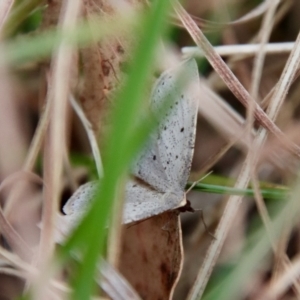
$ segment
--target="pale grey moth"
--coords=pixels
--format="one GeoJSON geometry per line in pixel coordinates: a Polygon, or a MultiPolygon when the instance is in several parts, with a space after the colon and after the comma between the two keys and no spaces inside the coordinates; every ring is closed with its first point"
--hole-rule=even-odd
{"type": "MultiPolygon", "coordinates": [[[[158,128],[152,133],[148,142],[135,161],[132,167],[132,173],[138,180],[130,179],[126,185],[123,218],[123,223],[125,224],[145,219],[158,214],[181,207],[186,204],[185,187],[189,176],[194,149],[197,114],[198,109],[197,103],[199,80],[196,62],[193,60],[189,60],[176,67],[164,72],[157,81],[152,92],[150,107],[154,115],[158,115],[159,110],[163,101],[172,96],[174,99],[166,115],[160,122],[158,128]]],[[[90,201],[94,198],[97,188],[97,182],[89,182],[78,189],[68,201],[63,208],[64,213],[70,218],[79,217],[85,212],[90,201]]]]}

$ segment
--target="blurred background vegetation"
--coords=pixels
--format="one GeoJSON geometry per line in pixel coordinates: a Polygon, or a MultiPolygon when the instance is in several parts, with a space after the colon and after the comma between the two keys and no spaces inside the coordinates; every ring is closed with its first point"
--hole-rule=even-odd
{"type": "MultiPolygon", "coordinates": [[[[98,203],[76,232],[60,249],[61,265],[73,272],[71,283],[75,290],[74,299],[82,299],[89,294],[99,253],[109,256],[106,226],[107,216],[112,208],[113,193],[121,176],[125,176],[132,158],[144,141],[151,127],[148,118],[137,130],[134,116],[144,116],[140,99],[147,100],[153,79],[150,74],[160,74],[162,70],[183,59],[182,48],[196,45],[186,29],[181,25],[170,5],[156,4],[160,1],[149,1],[155,8],[140,9],[139,1],[120,1],[115,9],[116,1],[83,1],[78,23],[68,32],[61,29],[63,11],[60,6],[68,1],[51,0],[47,1],[27,0],[12,1],[2,0],[0,79],[0,179],[4,187],[1,191],[3,214],[19,235],[33,249],[39,245],[42,204],[42,184],[33,179],[14,177],[22,171],[40,176],[47,185],[46,174],[61,175],[60,186],[54,193],[59,198],[59,210],[80,184],[98,178],[89,140],[81,121],[68,103],[65,115],[65,144],[61,150],[62,173],[50,174],[52,158],[47,162],[47,134],[41,150],[38,145],[31,158],[28,154],[33,138],[45,112],[54,70],[54,62],[61,40],[79,47],[80,51],[72,53],[72,66],[67,69],[68,78],[59,78],[81,104],[99,141],[104,167],[108,171],[103,179],[105,188],[99,189],[98,198],[107,200],[98,203]],[[82,251],[82,265],[71,254],[74,249],[82,251]],[[103,84],[100,70],[111,72],[103,84]],[[131,24],[131,13],[135,13],[135,23],[131,24]],[[111,59],[111,49],[119,54],[111,59]],[[66,267],[66,256],[73,261],[66,267]],[[118,48],[118,42],[127,45],[122,49],[118,48]],[[100,228],[98,233],[92,230],[95,226],[100,228]],[[98,103],[89,105],[95,97],[98,103]],[[161,39],[165,48],[159,48],[161,39]],[[125,155],[119,159],[120,150],[125,155]]],[[[181,214],[183,246],[185,258],[182,272],[175,290],[174,299],[186,299],[203,262],[229,195],[240,194],[244,196],[233,226],[229,232],[204,294],[203,299],[260,299],[274,288],[273,283],[287,272],[286,266],[295,266],[295,273],[299,274],[298,260],[300,244],[299,222],[293,221],[299,205],[291,209],[288,203],[297,203],[297,177],[300,160],[292,155],[271,135],[259,154],[259,163],[255,171],[273,228],[277,233],[273,250],[254,199],[253,183],[247,190],[233,188],[245,158],[245,148],[228,133],[237,130],[232,124],[222,120],[223,115],[207,118],[208,112],[213,115],[212,108],[204,104],[199,113],[195,150],[189,186],[207,173],[213,172],[197,184],[187,196],[197,212],[181,214]]],[[[270,8],[272,1],[243,0],[216,0],[208,1],[186,0],[183,4],[213,46],[260,43],[264,17],[270,8]]],[[[300,1],[280,1],[275,13],[268,43],[295,42],[300,26],[300,1]]],[[[223,114],[231,116],[232,112],[246,118],[247,111],[224,83],[205,57],[196,56],[200,78],[228,107],[223,114]]],[[[299,145],[299,80],[297,74],[285,98],[276,122],[289,139],[299,145]]],[[[278,54],[267,54],[263,66],[256,100],[265,110],[268,106],[267,96],[281,76],[290,52],[286,51],[278,54]]],[[[15,299],[28,292],[25,283],[31,286],[28,273],[16,276],[12,270],[21,268],[9,262],[6,256],[1,264],[0,285],[0,299],[15,299]]],[[[233,54],[222,58],[245,88],[250,92],[253,82],[254,55],[240,56],[233,47],[233,54]]],[[[279,299],[299,299],[298,276],[290,278],[279,299]]],[[[2,231],[2,246],[24,259],[2,231]]],[[[54,122],[56,117],[50,114],[47,121],[54,122]]],[[[24,261],[33,266],[36,258],[24,261]]],[[[37,292],[25,297],[37,299],[37,292]]],[[[260,123],[256,121],[252,127],[257,130],[260,123]]],[[[202,97],[210,97],[204,91],[202,97]]],[[[155,299],[149,295],[144,299],[155,299]]]]}

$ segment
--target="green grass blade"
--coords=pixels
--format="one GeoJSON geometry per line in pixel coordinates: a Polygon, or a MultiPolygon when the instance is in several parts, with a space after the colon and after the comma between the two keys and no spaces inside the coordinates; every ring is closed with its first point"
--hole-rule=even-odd
{"type": "MultiPolygon", "coordinates": [[[[196,184],[193,188],[193,190],[201,192],[210,193],[220,194],[239,195],[250,196],[254,196],[254,190],[249,188],[247,189],[238,189],[228,186],[218,185],[206,183],[201,183],[201,182],[196,184]]],[[[263,197],[267,199],[283,199],[287,197],[289,192],[288,189],[280,188],[275,188],[271,189],[261,189],[260,191],[263,197]]],[[[186,189],[190,188],[193,184],[194,183],[188,183],[186,189]]]]}
{"type": "Polygon", "coordinates": [[[37,35],[22,37],[7,42],[2,45],[3,54],[5,55],[6,61],[16,65],[30,61],[30,62],[49,57],[58,47],[63,42],[68,45],[73,45],[83,47],[99,41],[107,36],[119,31],[124,27],[132,26],[138,19],[119,18],[118,22],[107,21],[96,19],[91,23],[84,21],[79,21],[77,25],[71,30],[65,31],[54,29],[50,29],[37,35]]]}
{"type": "Polygon", "coordinates": [[[163,31],[169,1],[155,1],[152,5],[152,9],[145,22],[143,27],[142,37],[133,62],[129,78],[116,102],[117,104],[112,116],[112,129],[108,137],[108,140],[103,159],[105,174],[98,195],[97,200],[81,224],[66,244],[64,252],[73,248],[78,245],[85,245],[85,249],[82,264],[78,273],[75,277],[73,283],[74,290],[73,299],[87,299],[91,292],[93,285],[93,281],[95,270],[99,255],[104,252],[105,232],[105,228],[115,195],[116,187],[119,179],[125,172],[131,160],[135,153],[131,153],[131,159],[127,157],[124,159],[122,155],[123,151],[127,151],[128,144],[130,144],[129,137],[133,136],[133,126],[132,122],[137,115],[142,97],[142,93],[151,69],[151,62],[153,59],[156,46],[163,31]]]}

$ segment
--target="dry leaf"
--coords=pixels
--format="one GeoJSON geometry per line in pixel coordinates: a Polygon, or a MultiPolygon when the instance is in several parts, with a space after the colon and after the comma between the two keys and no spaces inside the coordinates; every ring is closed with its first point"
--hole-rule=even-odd
{"type": "Polygon", "coordinates": [[[181,271],[182,263],[182,239],[180,221],[177,210],[165,213],[124,229],[123,236],[123,242],[120,263],[120,271],[144,300],[149,299],[153,300],[158,299],[168,299],[171,297],[181,271]]]}

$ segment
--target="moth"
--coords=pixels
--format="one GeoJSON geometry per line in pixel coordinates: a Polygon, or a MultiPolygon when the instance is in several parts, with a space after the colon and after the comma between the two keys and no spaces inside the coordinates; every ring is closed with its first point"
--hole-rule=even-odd
{"type": "MultiPolygon", "coordinates": [[[[156,129],[151,135],[147,143],[137,157],[132,167],[132,174],[135,178],[128,181],[125,188],[125,198],[123,216],[123,223],[126,224],[138,221],[172,210],[185,206],[187,202],[185,192],[185,188],[190,172],[194,149],[195,141],[198,106],[197,96],[198,98],[199,79],[196,60],[188,60],[175,67],[164,72],[156,82],[151,95],[150,108],[154,116],[158,117],[161,105],[168,97],[173,97],[169,109],[164,117],[160,120],[156,129]]],[[[89,204],[96,194],[98,185],[96,181],[84,184],[75,192],[63,207],[63,211],[67,217],[73,219],[77,218],[86,211],[89,204]]]]}

